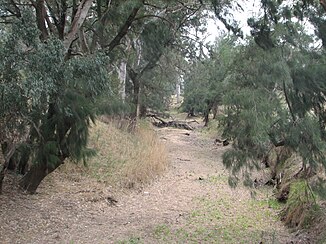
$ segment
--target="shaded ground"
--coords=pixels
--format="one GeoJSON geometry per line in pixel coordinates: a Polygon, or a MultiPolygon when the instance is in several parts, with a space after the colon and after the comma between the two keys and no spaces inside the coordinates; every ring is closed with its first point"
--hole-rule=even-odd
{"type": "MultiPolygon", "coordinates": [[[[25,195],[7,187],[4,190],[4,195],[0,196],[0,243],[261,243],[312,243],[298,240],[287,231],[277,219],[278,204],[269,199],[271,189],[263,189],[259,191],[256,200],[252,199],[248,190],[241,187],[234,190],[229,187],[227,181],[228,174],[222,166],[221,156],[226,147],[214,146],[210,140],[202,138],[195,132],[189,132],[184,130],[164,128],[158,131],[160,137],[167,144],[171,166],[164,176],[155,180],[152,184],[139,191],[122,192],[89,179],[83,178],[78,174],[68,176],[59,172],[45,181],[36,195],[25,195]]],[[[15,180],[13,176],[6,180],[15,180]]]]}

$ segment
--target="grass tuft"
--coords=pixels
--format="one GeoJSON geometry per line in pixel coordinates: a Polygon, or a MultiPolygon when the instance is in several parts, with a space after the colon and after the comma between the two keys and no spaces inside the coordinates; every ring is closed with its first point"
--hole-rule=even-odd
{"type": "MultiPolygon", "coordinates": [[[[86,169],[81,172],[104,183],[121,187],[130,188],[138,188],[148,183],[160,174],[166,169],[168,164],[166,147],[158,138],[153,129],[147,122],[141,121],[133,133],[128,131],[129,123],[121,123],[121,121],[106,121],[106,123],[97,120],[96,123],[90,130],[89,147],[95,149],[96,155],[88,160],[86,169]]],[[[67,165],[67,169],[72,168],[67,165]]]]}
{"type": "Polygon", "coordinates": [[[298,180],[291,183],[289,196],[286,203],[286,207],[282,210],[281,216],[287,226],[291,227],[309,227],[317,213],[319,208],[316,203],[314,194],[308,184],[305,180],[298,180]]]}

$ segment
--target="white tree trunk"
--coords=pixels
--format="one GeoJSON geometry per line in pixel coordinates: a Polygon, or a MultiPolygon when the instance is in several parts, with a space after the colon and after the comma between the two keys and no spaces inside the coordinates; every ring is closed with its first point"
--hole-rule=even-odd
{"type": "Polygon", "coordinates": [[[178,103],[182,102],[180,101],[181,89],[181,87],[180,82],[179,79],[176,85],[176,93],[177,103],[178,103]]]}
{"type": "Polygon", "coordinates": [[[64,39],[64,47],[66,51],[67,52],[71,44],[76,36],[78,32],[78,31],[84,22],[86,18],[93,1],[94,0],[82,0],[78,7],[77,11],[72,22],[71,28],[67,34],[64,39]]]}
{"type": "Polygon", "coordinates": [[[127,71],[126,66],[127,68],[127,62],[124,60],[122,60],[118,69],[118,75],[120,82],[120,94],[122,101],[125,101],[126,95],[125,89],[126,87],[126,82],[127,74],[126,76],[127,71]]]}

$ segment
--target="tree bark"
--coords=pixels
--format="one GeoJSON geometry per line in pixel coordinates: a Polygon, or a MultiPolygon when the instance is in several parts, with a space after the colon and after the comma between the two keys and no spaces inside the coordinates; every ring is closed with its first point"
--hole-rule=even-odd
{"type": "Polygon", "coordinates": [[[137,78],[133,80],[133,84],[134,88],[133,90],[134,92],[133,96],[134,94],[134,101],[135,109],[133,117],[135,119],[139,118],[140,112],[140,89],[141,91],[140,86],[140,82],[137,78]]]}
{"type": "Polygon", "coordinates": [[[46,25],[46,12],[44,4],[44,0],[38,0],[36,3],[35,7],[36,9],[36,16],[38,29],[41,31],[41,40],[46,40],[48,37],[48,33],[46,25]]]}
{"type": "Polygon", "coordinates": [[[326,0],[320,0],[320,3],[325,11],[326,11],[326,0]]]}
{"type": "Polygon", "coordinates": [[[181,102],[180,98],[181,94],[181,81],[180,79],[182,78],[178,79],[176,86],[176,97],[177,101],[175,101],[179,104],[181,102]]]}
{"type": "Polygon", "coordinates": [[[94,0],[82,0],[82,1],[78,7],[77,11],[72,22],[71,28],[70,29],[64,40],[64,47],[67,53],[70,47],[71,43],[72,43],[76,36],[78,31],[84,22],[86,18],[93,1],[94,0]]]}
{"type": "Polygon", "coordinates": [[[89,49],[87,41],[85,35],[84,31],[81,27],[78,32],[78,36],[81,48],[81,49],[83,52],[84,53],[89,53],[89,49]]]}
{"type": "Polygon", "coordinates": [[[4,162],[1,166],[0,164],[0,194],[2,194],[2,188],[3,182],[10,160],[16,149],[16,145],[12,144],[13,145],[6,145],[5,148],[4,147],[1,149],[6,149],[4,151],[4,162]]]}
{"type": "Polygon", "coordinates": [[[128,18],[124,24],[120,29],[118,33],[112,41],[108,44],[108,48],[109,52],[113,50],[115,47],[119,45],[122,38],[127,34],[129,29],[137,14],[140,8],[141,7],[134,7],[132,11],[128,18]]]}
{"type": "Polygon", "coordinates": [[[204,124],[205,128],[207,125],[208,127],[209,117],[210,110],[206,110],[208,111],[205,111],[204,116],[204,124]]]}
{"type": "Polygon", "coordinates": [[[126,88],[126,82],[127,72],[126,68],[127,66],[127,62],[124,60],[122,60],[118,69],[118,75],[120,82],[120,95],[123,102],[125,101],[126,95],[125,86],[126,88]]]}
{"type": "Polygon", "coordinates": [[[209,115],[211,111],[212,107],[212,102],[208,101],[207,102],[207,107],[204,112],[204,125],[205,127],[208,126],[209,119],[209,115]]]}
{"type": "Polygon", "coordinates": [[[52,172],[57,168],[64,162],[62,161],[58,163],[57,164],[50,167],[48,166],[44,163],[43,162],[32,165],[32,166],[29,171],[25,174],[21,180],[20,179],[19,185],[21,188],[31,194],[34,194],[42,181],[46,176],[52,172]]]}

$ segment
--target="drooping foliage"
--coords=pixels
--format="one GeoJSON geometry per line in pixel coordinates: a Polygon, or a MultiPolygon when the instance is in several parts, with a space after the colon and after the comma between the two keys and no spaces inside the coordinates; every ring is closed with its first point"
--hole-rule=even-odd
{"type": "MultiPolygon", "coordinates": [[[[1,81],[0,85],[1,109],[2,118],[1,127],[5,133],[1,139],[3,150],[13,145],[27,153],[32,166],[21,180],[21,187],[33,193],[42,179],[50,172],[57,168],[68,157],[79,160],[85,158],[90,152],[87,148],[88,126],[94,118],[94,98],[106,89],[108,80],[106,67],[107,59],[98,55],[86,57],[75,57],[65,61],[64,48],[61,41],[55,38],[49,38],[46,43],[40,41],[39,34],[30,14],[27,15],[16,21],[7,29],[6,34],[2,39],[1,60],[1,81]]],[[[26,173],[26,166],[18,164],[27,164],[27,162],[18,161],[16,167],[25,169],[19,173],[26,173]]]]}
{"type": "Polygon", "coordinates": [[[185,105],[203,109],[209,96],[220,89],[223,91],[219,105],[224,109],[224,115],[220,117],[219,122],[223,129],[223,137],[233,141],[233,147],[225,153],[223,158],[225,166],[231,170],[230,185],[237,185],[242,174],[245,184],[252,186],[253,182],[250,175],[253,169],[260,169],[268,156],[275,148],[281,147],[300,156],[302,163],[302,177],[306,178],[322,166],[325,170],[325,119],[324,111],[325,103],[324,74],[325,64],[323,47],[317,46],[323,35],[322,23],[325,13],[321,11],[320,6],[309,2],[261,1],[261,16],[249,18],[248,23],[251,28],[251,36],[243,42],[234,43],[228,50],[231,61],[226,62],[226,58],[221,55],[216,58],[212,55],[202,62],[204,68],[192,69],[186,81],[185,105]],[[315,35],[301,23],[310,22],[316,29],[315,35]],[[219,88],[209,86],[211,77],[219,81],[219,88]],[[211,75],[210,65],[219,71],[223,70],[224,76],[219,76],[217,72],[211,75]],[[225,62],[231,65],[218,67],[225,62]]]}
{"type": "Polygon", "coordinates": [[[184,92],[185,100],[183,104],[183,109],[190,115],[194,115],[197,113],[203,114],[206,125],[208,122],[208,116],[211,111],[216,112],[215,109],[222,104],[222,99],[225,87],[225,83],[224,81],[229,74],[230,70],[230,66],[236,53],[231,51],[231,48],[233,48],[235,39],[231,37],[227,37],[216,44],[216,46],[210,48],[209,59],[198,60],[191,64],[189,70],[186,74],[185,78],[185,87],[184,92]]]}
{"type": "MultiPolygon", "coordinates": [[[[224,134],[235,141],[233,149],[224,155],[224,162],[235,174],[245,167],[250,169],[254,166],[261,167],[265,156],[274,147],[284,147],[301,156],[305,174],[311,171],[306,168],[315,170],[321,165],[325,166],[325,142],[324,137],[325,129],[323,117],[324,99],[324,55],[322,49],[314,48],[314,40],[311,36],[304,34],[305,30],[299,23],[295,22],[285,14],[289,8],[279,3],[269,1],[263,5],[264,13],[262,19],[250,20],[253,28],[252,32],[255,44],[251,43],[244,48],[251,54],[238,58],[235,62],[235,66],[240,68],[243,63],[242,70],[235,69],[233,74],[240,77],[233,79],[237,80],[230,88],[230,95],[225,95],[226,109],[226,117],[221,121],[225,124],[224,134]],[[259,29],[259,23],[264,23],[264,27],[259,29]],[[268,26],[269,32],[267,37],[265,31],[268,26]]],[[[248,176],[248,170],[244,170],[244,175],[248,176]]],[[[236,182],[236,177],[233,177],[233,182],[236,182]]]]}

